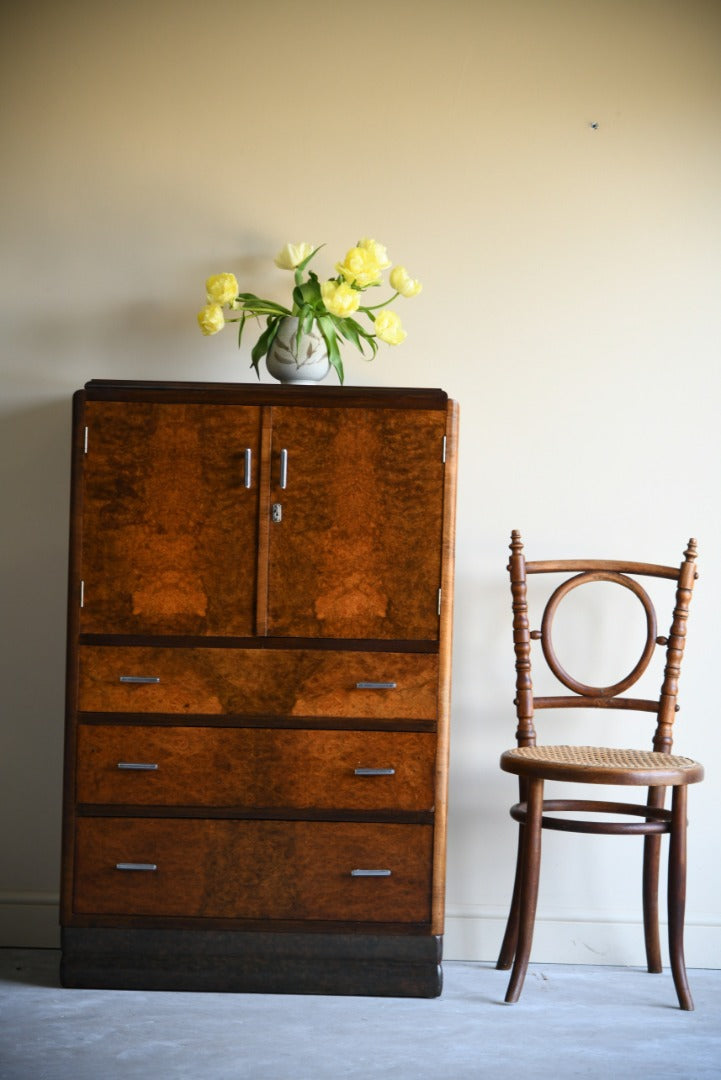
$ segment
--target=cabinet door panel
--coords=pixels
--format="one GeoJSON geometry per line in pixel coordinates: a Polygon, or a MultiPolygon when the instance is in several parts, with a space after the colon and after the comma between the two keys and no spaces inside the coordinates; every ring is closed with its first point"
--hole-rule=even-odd
{"type": "Polygon", "coordinates": [[[79,709],[84,712],[197,714],[263,716],[364,717],[433,720],[437,717],[438,663],[437,655],[323,650],[286,649],[163,648],[83,646],[79,650],[79,709]]]}
{"type": "Polygon", "coordinates": [[[74,909],[78,914],[185,916],[209,918],[343,920],[386,922],[428,922],[430,914],[431,825],[384,825],[352,823],[153,819],[85,819],[77,822],[77,861],[74,909]],[[388,876],[352,876],[352,870],[391,870],[388,876]],[[138,869],[117,869],[130,864],[138,869]]]}
{"type": "Polygon", "coordinates": [[[442,455],[446,413],[428,410],[272,408],[271,501],[282,509],[270,526],[270,545],[267,630],[269,635],[391,639],[437,639],[444,470],[442,455]]]}
{"type": "Polygon", "coordinates": [[[254,633],[260,428],[260,410],[256,407],[132,402],[93,402],[86,404],[87,444],[83,473],[83,518],[81,574],[84,584],[80,632],[245,635],[254,633]],[[246,487],[246,449],[251,451],[249,481],[246,487]]]}
{"type": "Polygon", "coordinates": [[[77,798],[80,803],[260,808],[383,810],[425,811],[434,809],[435,735],[430,733],[342,732],[337,731],[237,729],[80,725],[78,731],[77,798]]]}

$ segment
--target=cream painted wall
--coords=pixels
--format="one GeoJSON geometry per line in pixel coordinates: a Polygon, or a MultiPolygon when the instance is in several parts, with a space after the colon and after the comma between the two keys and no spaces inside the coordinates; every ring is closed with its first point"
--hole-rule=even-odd
{"type": "MultiPolygon", "coordinates": [[[[409,340],[369,364],[347,352],[347,379],[352,384],[443,386],[462,406],[448,897],[447,956],[493,959],[511,886],[514,833],[507,811],[514,784],[496,768],[499,752],[512,740],[512,663],[505,561],[510,528],[522,528],[534,555],[587,553],[676,562],[689,535],[700,539],[701,574],[691,620],[677,749],[707,761],[708,780],[692,792],[687,946],[690,964],[721,966],[721,877],[711,823],[718,815],[718,770],[715,663],[720,587],[719,455],[721,7],[713,0],[478,0],[315,7],[305,20],[288,0],[252,4],[219,0],[207,10],[186,0],[20,4],[4,15],[0,62],[4,196],[2,202],[2,408],[3,536],[0,929],[5,944],[55,943],[60,821],[70,393],[92,377],[244,381],[253,377],[230,336],[202,340],[194,321],[208,273],[231,268],[247,288],[284,297],[288,282],[271,260],[285,240],[328,242],[327,269],[360,234],[375,235],[425,283],[421,297],[402,306],[409,340]]],[[[640,963],[637,841],[577,845],[572,838],[549,835],[534,956],[541,960],[640,963]]],[[[610,642],[605,624],[595,631],[604,648],[610,642]]]]}

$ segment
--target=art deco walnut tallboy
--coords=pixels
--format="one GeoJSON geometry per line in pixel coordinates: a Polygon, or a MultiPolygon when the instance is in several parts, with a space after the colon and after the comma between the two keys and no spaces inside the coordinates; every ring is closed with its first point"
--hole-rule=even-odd
{"type": "Polygon", "coordinates": [[[75,395],[70,585],[62,920],[65,986],[435,996],[441,990],[457,409],[440,390],[323,388],[246,385],[93,381],[75,395]]]}

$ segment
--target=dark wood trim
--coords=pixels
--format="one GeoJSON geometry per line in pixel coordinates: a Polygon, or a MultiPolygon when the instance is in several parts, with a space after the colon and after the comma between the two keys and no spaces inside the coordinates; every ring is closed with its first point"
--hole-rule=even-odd
{"type": "Polygon", "coordinates": [[[78,723],[103,724],[130,724],[142,726],[164,726],[245,727],[326,730],[368,730],[410,732],[434,732],[437,726],[435,720],[420,720],[342,717],[318,717],[258,716],[223,714],[197,714],[187,715],[155,713],[151,714],[78,712],[78,723]]]}
{"type": "Polygon", "coordinates": [[[385,652],[437,654],[439,650],[438,640],[353,639],[324,638],[242,637],[212,637],[177,635],[120,635],[85,633],[79,636],[79,645],[122,647],[183,648],[201,648],[281,650],[285,649],[322,651],[367,652],[385,652]]]}
{"type": "Polygon", "coordinates": [[[253,820],[337,821],[433,825],[435,814],[431,811],[409,811],[387,810],[359,811],[340,808],[328,809],[286,808],[282,807],[264,808],[238,806],[222,807],[179,806],[98,804],[77,804],[76,811],[79,816],[87,817],[132,818],[175,818],[253,820]]]}
{"type": "Polygon", "coordinates": [[[437,936],[371,933],[277,933],[163,929],[69,928],[63,930],[62,986],[78,988],[165,990],[226,992],[438,997],[442,988],[442,939],[437,936]]]}
{"type": "Polygon", "coordinates": [[[429,923],[424,922],[392,923],[359,921],[287,920],[218,918],[209,919],[193,916],[108,915],[74,914],[67,924],[71,928],[97,928],[105,930],[117,927],[125,929],[191,930],[203,933],[218,931],[241,931],[245,933],[268,932],[285,934],[298,933],[313,935],[344,933],[355,935],[373,934],[382,935],[392,934],[404,937],[419,935],[431,936],[429,923]]]}
{"type": "Polygon", "coordinates": [[[446,410],[448,395],[440,389],[324,386],[319,387],[242,383],[165,382],[122,380],[91,380],[85,384],[86,400],[105,401],[154,401],[161,395],[164,402],[275,405],[358,408],[365,407],[407,409],[446,410]]]}

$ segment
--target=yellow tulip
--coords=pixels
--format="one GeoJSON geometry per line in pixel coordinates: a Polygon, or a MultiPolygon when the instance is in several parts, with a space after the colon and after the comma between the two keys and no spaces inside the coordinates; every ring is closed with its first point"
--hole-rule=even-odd
{"type": "Polygon", "coordinates": [[[321,284],[321,294],[325,307],[330,314],[343,318],[350,316],[358,309],[360,302],[360,293],[346,282],[337,283],[333,280],[327,280],[321,284]]]}
{"type": "Polygon", "coordinates": [[[395,266],[391,272],[389,280],[392,288],[403,296],[409,298],[418,295],[422,289],[422,284],[416,279],[410,278],[404,266],[395,266]]]}
{"type": "Polygon", "coordinates": [[[400,318],[393,312],[389,310],[382,310],[375,319],[375,329],[377,337],[384,342],[391,345],[401,344],[407,335],[402,328],[400,318]]]}
{"type": "Polygon", "coordinates": [[[223,305],[229,304],[236,299],[238,292],[238,284],[235,276],[231,273],[221,273],[207,278],[206,285],[207,297],[209,304],[223,305]]]}
{"type": "Polygon", "coordinates": [[[225,321],[222,309],[219,303],[208,303],[198,314],[197,319],[201,330],[204,335],[209,336],[219,332],[224,328],[225,321]]]}
{"type": "Polygon", "coordinates": [[[356,284],[359,288],[364,289],[380,282],[381,274],[381,268],[373,251],[359,246],[351,249],[346,254],[344,262],[336,264],[336,269],[345,279],[350,284],[356,284]]]}
{"type": "Polygon", "coordinates": [[[296,244],[287,243],[275,258],[275,265],[282,269],[293,270],[311,254],[314,249],[314,245],[304,242],[296,244]]]}
{"type": "Polygon", "coordinates": [[[375,240],[375,239],[366,238],[359,240],[358,247],[370,252],[381,270],[387,269],[391,264],[387,254],[386,247],[375,240]]]}

